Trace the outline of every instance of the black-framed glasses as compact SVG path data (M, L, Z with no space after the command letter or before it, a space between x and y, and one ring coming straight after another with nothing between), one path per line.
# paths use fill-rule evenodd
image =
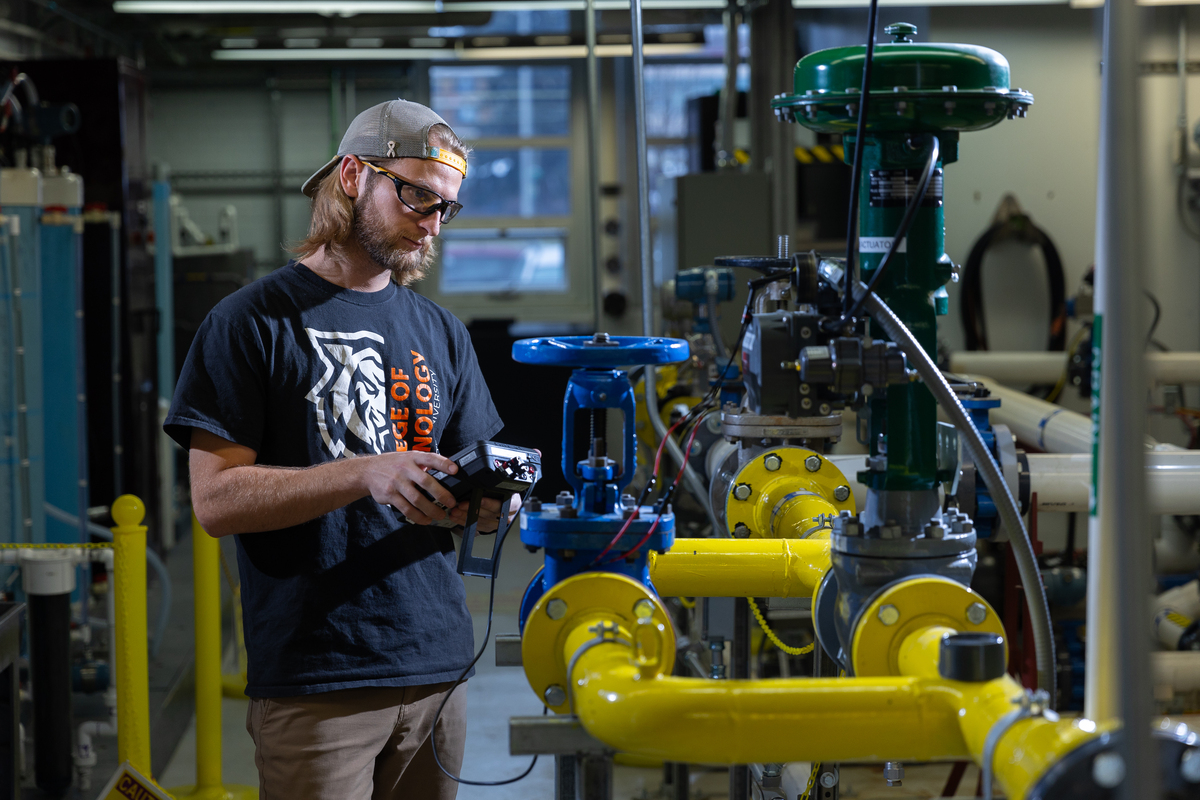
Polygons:
M412 183L377 165L364 161L363 163L374 171L391 179L395 186L398 198L407 207L419 214L427 215L438 211L442 224L450 222L463 208L462 204L444 199L437 193Z

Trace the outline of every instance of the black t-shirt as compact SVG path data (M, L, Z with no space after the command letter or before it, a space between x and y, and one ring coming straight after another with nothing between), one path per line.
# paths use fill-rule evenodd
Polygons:
M502 427L464 325L447 311L410 290L392 284L377 293L356 292L329 283L301 264L292 263L219 302L201 325L183 368L164 430L186 449L194 427L255 450L259 465L305 467L341 458L415 449L452 454L475 441L492 437ZM354 687L430 684L454 679L473 657L473 634L461 578L456 575L454 543L448 529L407 524L400 513L367 497L292 529L236 535L248 663L248 695L260 697L300 695Z

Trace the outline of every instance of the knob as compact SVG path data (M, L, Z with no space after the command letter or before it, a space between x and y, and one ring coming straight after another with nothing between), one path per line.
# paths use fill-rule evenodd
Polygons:
M938 670L941 677L948 680L975 682L985 682L1003 676L1006 670L1004 638L996 634L972 632L966 633L948 634L941 639Z

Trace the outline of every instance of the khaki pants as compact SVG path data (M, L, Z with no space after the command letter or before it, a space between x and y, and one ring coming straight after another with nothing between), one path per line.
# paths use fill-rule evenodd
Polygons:
M256 746L255 758L260 778L260 800L390 800L395 799L454 800L458 785L445 776L434 761L430 735L436 709L453 683L391 688L359 688L288 698L251 698L246 726ZM451 696L439 720L436 733L438 755L444 767L453 774L460 775L465 737L466 686L462 685Z

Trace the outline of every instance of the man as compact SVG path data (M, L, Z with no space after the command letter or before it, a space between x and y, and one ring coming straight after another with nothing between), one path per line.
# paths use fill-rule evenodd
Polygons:
M186 360L165 429L189 450L193 509L210 536L236 535L248 658L249 731L255 742L261 798L454 798L457 787L434 764L431 737L447 770L459 774L465 730L465 689L451 695L434 733L434 712L474 654L472 628L449 529L431 524L466 523L466 509L426 471L456 472L456 465L446 457L502 428L462 322L405 286L423 275L433 256L433 238L461 207L456 199L467 170L467 149L440 116L418 104L396 99L364 111L351 123L334 158L303 185L314 204L310 235L297 249L297 260L220 302L204 321ZM501 503L491 500L482 510L480 530L496 530Z

